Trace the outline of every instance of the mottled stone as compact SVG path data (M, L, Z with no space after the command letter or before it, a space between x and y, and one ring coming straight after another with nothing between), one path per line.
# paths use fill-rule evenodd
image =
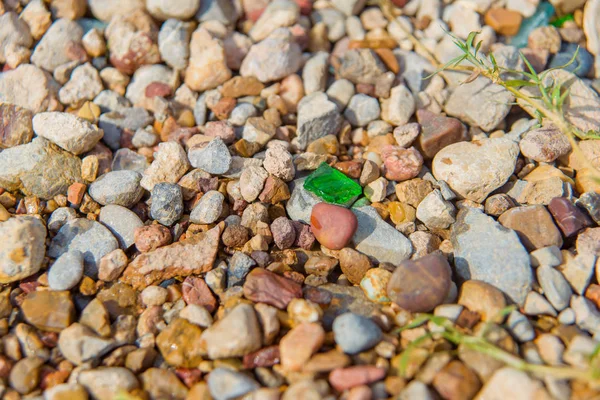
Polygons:
M43 223L38 219L30 217L20 217L18 218L11 218L4 222L0 222L0 235L3 239L0 249L0 283L5 284L24 279L36 273L40 270L45 254L46 229Z
M563 242L562 237L551 216L544 206L539 205L516 207L510 209L504 213L498 218L498 222L505 227L516 231L523 245L529 250L533 250L549 246L554 246L561 247Z

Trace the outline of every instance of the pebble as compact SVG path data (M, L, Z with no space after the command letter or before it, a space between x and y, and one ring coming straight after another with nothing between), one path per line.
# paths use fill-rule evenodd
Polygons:
M133 391L139 387L139 382L135 375L128 369L121 367L107 367L81 371L77 378L77 382L86 388L94 399L103 400L107 400L114 399L119 393Z
M171 226L180 219L183 213L183 199L180 185L168 183L158 183L153 187L151 195L152 203L150 209L150 215L153 219L166 226Z
M52 72L59 66L71 61L68 55L70 46L79 45L83 36L83 30L76 22L66 19L57 19L50 27L39 42L31 56L31 62L37 66L46 70Z
M317 92L303 98L298 107L298 117L297 140L299 148L303 149L316 140L329 134L336 135L340 130L342 123L342 119L337 106L333 101L328 100L327 95L321 92Z
M428 194L419 204L416 210L416 217L430 229L445 229L455 222L456 210L452 203L444 200L440 191L436 189Z
M361 282L365 275L371 267L371 263L369 259L366 255L362 254L357 251L350 248L343 248L339 254L339 261L341 270L349 281L353 284L358 284Z
M78 251L74 251L65 253L55 260L48 272L48 285L53 290L60 291L69 290L76 286L83 277L84 268L83 261L83 254Z
M257 317L253 307L247 304L239 304L221 319L217 321L210 327L202 333L202 340L206 345L206 349L210 358L214 359L234 357L241 357L257 350L262 347L262 337Z
M20 394L28 394L38 385L40 377L40 367L44 364L44 360L39 357L27 357L16 362L10 373L8 381L13 388Z
M517 232L522 243L528 250L533 250L549 246L554 246L561 247L563 243L562 237L551 216L544 206L538 205L532 206L514 207L504 213L498 218L498 222L504 226Z
M538 282L540 283L546 297L555 309L559 312L568 307L572 294L573 294L568 282L559 271L550 266L543 265L536 269Z
M216 400L231 400L242 396L259 388L260 386L254 379L240 372L233 371L226 368L216 368L209 374L207 379L210 395Z
M551 398L543 386L541 382L530 377L527 373L508 367L503 367L495 372L483 387L478 396L485 398L495 399L506 398L525 399L537 396L544 396Z
M220 42L212 38L210 32L200 25L191 36L189 65L185 74L185 83L191 89L199 92L215 88L230 79L232 74L226 63L225 52Z
M356 84L375 84L379 76L386 72L386 69L384 64L373 50L369 49L352 49L344 53L341 63L339 72L340 76Z
M140 183L143 188L151 192L155 185L162 182L175 183L189 170L189 162L184 149L177 142L163 142L158 145L158 150L154 156L154 160L148 169L144 173Z
M287 249L292 247L296 239L296 231L293 224L291 220L290 220L285 217L277 217L273 222L270 227L273 238L275 243L279 249Z
M507 327L513 336L514 335L517 340L523 343L531 341L535 338L535 331L532 325L529 321L526 316L515 310L509 314L507 322Z
M75 210L69 207L58 207L51 215L47 222L47 226L48 230L53 231L58 231L64 224L70 220L75 219L77 215Z
M185 368L197 368L202 361L202 352L201 347L202 339L201 335L202 331L199 327L182 318L176 318L164 329L160 333L156 338L156 345L166 362L171 366Z
M329 99L336 104L339 110L343 110L348 104L355 93L355 89L353 83L346 79L338 79L333 82L329 87L326 92Z
M0 117L5 121L10 121L0 126L0 147L4 148L8 148L28 143L30 142L33 136L32 119L32 115L31 111L15 105L9 104L2 104L0 107Z
M143 223L139 217L132 211L124 207L117 205L107 205L101 209L99 216L99 222L107 227L118 241L119 245L122 249L127 249L133 245L135 240L135 230L143 225Z
M261 146L265 146L276 134L276 127L271 123L265 119L260 117L253 117L247 119L243 129L242 134L243 139L249 142L256 143Z
M279 146L275 146L266 150L265 158L263 164L264 169L272 175L288 182L294 179L295 173L295 168L293 162L292 155L285 149Z
M457 302L471 311L478 313L483 321L487 321L499 323L503 322L504 316L501 314L507 304L504 295L500 290L490 284L482 281L472 280L468 280L462 284Z
M66 328L73 322L74 314L74 306L68 291L37 291L29 293L25 296L21 305L21 310L26 321L38 329L53 332L59 332Z
M63 104L80 104L87 100L92 101L103 89L103 85L98 71L89 63L86 63L75 68L71 74L69 81L65 83L58 93L59 99ZM81 139L91 140L92 138L85 136Z
M36 273L40 270L44 259L46 235L47 233L43 223L38 219L30 217L22 217L18 218L11 218L4 222L0 222L0 235L5 238L0 249L0 283L6 284L26 278Z
M155 306L155 305L159 306L165 303L167 299L168 294L168 290L159 286L149 286L141 292L141 299L142 303L148 307L151 306Z
M371 365L356 365L345 368L338 368L332 371L329 375L329 382L339 392L355 387L372 383L380 380L385 377L385 370L381 368Z
M545 297L538 293L531 291L527 296L524 304L523 309L524 314L529 315L545 315L556 316L557 314L551 304L547 301Z
M351 125L356 126L363 127L367 125L371 122L379 118L381 112L378 101L373 97L359 93L352 96L344 112L344 117Z
M418 150L413 147L406 149L396 146L389 145L382 150L381 154L385 167L385 177L389 180L398 181L402 181L414 178L419 174L423 165L423 158Z
M34 112L55 111L58 101L53 79L47 75L42 69L30 64L25 64L17 67L16 69L5 72L0 76L0 101L16 105L30 110Z
M366 297L373 302L382 303L387 303L391 301L387 294L387 287L392 275L392 273L382 268L373 268L368 270L367 270L360 282L360 286L365 294Z
M175 373L164 369L156 368L149 368L140 375L139 376L145 391L148 392L151 398L159 398L169 396L175 399L185 399L188 394L188 389L179 379Z
M484 20L486 25L491 26L495 32L501 35L512 36L517 34L523 18L519 12L507 9L499 8L490 8L485 14Z
M216 137L205 145L203 146L194 146L188 151L188 155L190 162L193 167L202 169L202 170L212 174L218 175L226 173L230 169L231 163L231 156L227 147L220 137Z
M434 113L425 109L419 109L416 114L420 127L421 134L419 141L422 152L425 157L430 159L434 157L440 150L449 145L463 140L464 135L463 131L464 129L460 121L454 118L445 117ZM417 128L412 131L408 130L408 134L406 138L410 140ZM396 131L394 131L394 136L398 142ZM415 123L407 124L409 127Z
M325 203L318 203L312 209L310 220L311 230L317 240L326 247L333 250L339 250L345 247L356 232L358 223L355 215L349 210L343 207L338 206Z
M170 67L174 69L183 70L187 67L190 54L189 47L193 26L191 23L182 21L175 19L167 19L161 26L158 36L158 46L161 57Z
M415 102L412 94L408 88L402 84L391 89L389 98L382 100L381 110L381 118L394 126L402 126L408 123L415 110Z
M301 371L312 355L320 349L325 340L325 332L319 323L302 323L291 330L282 338L279 347L282 368L286 371Z
M110 112L100 115L98 125L104 132L103 142L113 150L117 150L120 146L123 133L126 128L134 132L141 128L144 128L152 122L152 118L145 109L138 107L133 107Z
M528 253L521 243L517 235L514 231L506 229L479 210L472 208L464 208L458 213L456 222L451 228L451 239L454 250L456 271L458 276L464 279L471 279L480 280L490 284L501 290L513 301L519 304L523 304L530 289L533 280ZM498 280L496 270L503 270L502 280Z
M384 221L373 207L369 206L363 206L365 207L353 208L352 211L357 218L358 224L357 229L352 238L356 250L381 262L388 262L397 265L411 257L413 250L410 240Z
M118 241L107 228L98 222L82 218L78 218L69 221L61 227L57 234L52 240L47 253L50 257L57 258L67 252L80 251L84 256L85 267L86 275L93 277L97 276L98 270L98 265L102 257L114 250L118 248Z
M135 171L123 170L121 171L111 171L97 178L89 187L89 194L95 201L103 205L109 205L109 204L121 206L128 208L140 201L144 193L144 189L139 185L143 175Z
M473 398L480 389L482 385L475 372L462 362L454 359L444 366L435 376L433 380L432 385L443 398L449 398L464 399Z
M564 134L557 129L552 127L544 127L532 130L526 133L521 140L519 144L522 154L527 157L539 162L545 162L549 163L566 154L571 151L571 146Z
M207 328L211 326L213 322L213 319L209 311L205 307L195 304L190 304L183 308L180 312L178 317L183 318L190 322L203 328Z
M262 191L266 180L269 175L267 171L263 168L258 166L251 166L244 169L240 177L240 189L243 199L248 202L252 202L257 199L259 195Z
M148 0L146 6L149 13L155 18L161 20L165 20L170 18L186 20L194 16L199 8L201 1L199 0L186 0L175 4L162 0Z
M380 342L382 338L382 331L373 321L363 316L352 313L345 313L334 319L333 326L334 339L336 343L344 353L351 354L357 354L363 351L370 349Z
M214 222L219 218L223 211L223 203L225 199L223 195L219 191L212 190L205 193L190 214L190 222L201 224L210 224Z
M127 256L122 249L115 249L107 254L101 258L98 268L98 275L99 279L107 282L114 281L119 277L127 265L128 261Z
M560 248L556 246L548 246L535 250L530 253L531 263L532 267L537 267L543 265L551 267L555 267L561 265L563 261L563 257Z
M567 198L558 197L551 200L548 205L548 209L565 237L571 237L593 224L591 220L581 209L577 207Z

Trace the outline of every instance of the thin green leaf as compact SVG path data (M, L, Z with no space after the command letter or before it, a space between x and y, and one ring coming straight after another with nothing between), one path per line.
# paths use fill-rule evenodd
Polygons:
M435 75L436 75L445 70L451 67L457 66L459 64L466 58L466 55L462 55L454 58L436 70L436 71L429 75L422 79L426 80L430 78Z
M532 82L524 80L516 79L512 79L514 80L508 80L503 82L502 84L507 87L513 87L532 86L536 86L536 84Z
M474 55L477 55L478 51L479 53L480 48L482 45L483 41L479 41L476 46L475 48Z
M565 89L562 95L560 96L559 101L558 103L561 108L563 104L567 97L570 93L570 89L566 88L568 89Z
M561 95L561 85L560 83L554 87L552 91L552 95L551 96L553 105L558 106Z
M519 55L529 70L531 74L537 77L538 76L537 73L531 64L527 59L522 52L519 51Z
M430 320L432 316L428 314L423 314L418 316L412 321L408 324L402 327L397 331L401 332L405 330L412 329L413 329L420 326L424 323Z
M564 69L566 68L575 62L579 52L579 46L578 46L573 55L569 61L563 65L554 67L544 71L543 74L546 75L550 72L556 70Z
M468 36L466 41L466 45L468 48L472 48L473 46L473 42L476 37L479 33L480 32L475 31L474 32L470 32Z
M402 376L406 376L410 360L411 352L424 342L432 337L432 333L427 333L411 342L409 344L400 356L398 363L398 370Z
M492 54L494 53L490 53L489 56L491 62L493 67L493 71L494 73L498 71L498 65L494 55Z

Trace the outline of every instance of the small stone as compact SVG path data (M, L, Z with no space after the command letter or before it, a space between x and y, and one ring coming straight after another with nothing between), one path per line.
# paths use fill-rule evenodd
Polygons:
M530 253L531 263L533 267L544 265L555 267L561 265L563 261L563 257L560 248L556 246L548 246L535 250Z
M142 177L138 172L132 171L124 170L122 171L112 171L101 176L92 183L89 188L89 194L95 201L103 205L113 204L129 208L139 202L144 193L144 189L139 185Z
M184 281L182 285L182 295L187 304L200 305L207 309L207 311L212 312L217 308L217 301L207 285L203 279L197 277L189 276Z
M532 284L532 274L530 266L529 255L514 231L506 229L479 210L467 207L458 212L456 223L451 228L451 239L454 250L456 272L459 277L466 280L471 279L480 280L490 284L501 290L512 300L519 304L523 304ZM499 270L503 271L501 281L498 280L497 274Z
M225 97L237 98L247 96L255 96L259 95L265 86L256 78L252 76L247 77L237 76L224 83L221 88L221 94Z
M463 140L463 127L459 120L435 114L425 109L417 110L417 117L418 121L421 126L421 135L419 139L420 146L423 151L423 155L427 158L431 159L443 148L449 145Z
M358 225L357 229L352 239L355 245L355 249L360 252L376 259L380 262L388 262L396 265L409 258L412 254L413 250L411 242L403 235L383 220L374 208L369 206L363 206L365 207L353 208L352 211L357 217Z
M187 276L204 272L211 270L215 260L222 228L218 225L204 234L197 234L175 243L141 254L130 263L124 272L121 280L125 283L131 284L136 289L143 288L149 285L161 282L176 276Z
M210 224L215 222L219 218L223 211L224 195L216 190L212 190L205 193L190 214L190 222L201 224Z
M550 266L542 265L536 271L538 280L543 290L546 297L552 305L557 311L561 311L567 307L573 293L569 284L560 272Z
M517 34L521 25L521 22L523 18L519 12L507 9L494 7L489 9L485 14L484 20L486 25L491 26L495 32L501 35L512 36Z
M504 318L502 312L506 306L506 301L503 293L495 287L482 281L472 280L465 281L461 287L458 300L458 304L463 305L471 311L476 312L481 316L482 321L489 321L497 323L501 323Z
M257 143L260 147L264 146L275 136L276 132L276 127L271 123L263 118L259 117L253 117L247 119L242 132L243 139L249 142L253 143Z
M177 19L186 20L194 16L200 6L201 0L187 0L174 4L170 2L161 0L150 0L146 2L146 6L150 14L157 19L162 20L166 20L170 18Z
M396 127L393 132L394 139L395 139L398 146L406 148L410 147L411 145L419 135L421 132L421 126L417 123L408 123L401 126Z
M345 248L340 251L339 256L340 266L342 271L351 283L355 284L359 284L367 272L371 267L371 263L368 257L350 248Z
M445 229L455 222L456 208L449 202L444 200L440 191L436 189L427 195L419 204L416 211L416 217L430 229Z
M382 337L381 329L371 320L362 316L352 313L346 313L337 317L333 323L333 331L336 343L346 354L357 354L373 347L381 341Z
M142 226L134 230L134 241L137 249L142 252L147 252L172 243L172 236L170 230L164 226L159 224L155 224L147 226Z
M11 104L0 104L0 132L0 148L9 148L28 143L30 142L33 136L32 115L31 111L21 107Z
M248 241L249 237L249 229L241 225L230 225L225 228L221 239L225 246L234 248L241 247Z
M52 72L59 66L71 61L69 57L70 52L69 49L80 44L83 36L83 30L76 22L66 19L59 19L54 22L46 32L36 47L31 57L31 62L37 66L46 70Z
M345 52L340 65L339 73L341 77L349 80L356 84L375 84L378 77L386 72L386 69L384 64L373 50L369 49L353 49Z
M290 30L286 28L278 28L271 33L268 37L252 46L241 64L240 71L240 76L254 76L262 82L277 81L294 73L300 68L301 60L301 50L298 44L294 41Z
M599 240L600 234L600 228L587 228L582 232L578 235L577 239L576 244L577 253L581 255L589 254L594 255L598 257L600 254L600 244Z
M82 39L82 44L84 48L89 55L93 57L99 57L103 56L106 52L106 43L102 32L95 28L91 28L87 33L85 33ZM102 91L102 85L101 88Z
M298 107L297 140L299 148L304 149L311 143L316 140L329 134L336 135L340 130L342 123L342 119L335 103L329 100L325 94L321 92L317 92L303 98Z
M62 384L58 384L46 389L44 393L45 398L49 400L59 400L64 399L81 400L85 400L88 398L88 394L84 387L80 385L75 383L72 384L66 383Z
M116 280L121 274L127 265L128 261L127 256L122 249L117 249L110 252L101 258L98 268L98 276L100 280L108 282Z
M340 250L346 246L356 231L358 222L356 216L349 210L343 207L338 206L325 203L319 203L313 207L310 219L312 231L319 243L332 250Z
M325 340L325 330L317 323L303 323L295 327L282 338L279 347L281 358L281 365L285 371L301 371L312 355L320 349Z
M108 228L118 241L120 248L127 249L134 244L134 234L135 230L143 225L143 223L137 215L132 211L124 207L116 205L107 205L101 209L99 216L99 221Z
M385 167L385 177L389 180L398 181L402 181L414 178L419 174L423 165L423 158L419 152L413 147L406 149L396 146L390 146L385 147L381 153L381 157L383 160Z
M436 179L446 181L454 191L467 199L482 203L490 193L504 184L513 173L519 152L518 146L509 139L497 138L471 142L461 142L449 145L437 153L432 164L433 175Z
M228 278L228 286L231 287L236 286L240 286L246 276L255 265L256 267L256 262L250 257L240 251L236 251L229 261L229 268L227 272Z
M542 398L551 398L544 387L541 381L532 378L526 373L519 370L508 367L503 367L495 372L489 380L485 384L478 395L482 398L498 399L503 398L520 398L525 399L538 397Z
M557 228L545 207L540 205L515 207L507 211L498 218L498 222L504 226L517 232L522 243L528 250L533 250L549 246L554 246L561 247L563 242L560 232Z
M144 172L143 177L140 182L141 186L145 189L151 191L157 183L165 182L170 183L177 183L189 168L189 164L187 156L183 148L177 142L163 142L158 145L158 150L155 154L154 160L149 168Z
M159 399L157 398L171 397L172 399L181 400L185 399L188 394L188 389L179 379L175 373L164 369L156 368L149 368L139 376L142 383L144 390L150 394L151 398Z
M529 342L535 338L535 331L526 316L515 310L509 314L507 322L507 327L510 332L515 338L521 342Z
M364 127L370 122L376 120L380 115L380 109L379 104L375 98L360 93L354 95L351 99L344 113L344 117L354 126Z
M395 188L397 197L399 201L407 204L413 207L418 207L422 200L433 191L433 187L432 182L418 178L404 181L397 184Z
M202 333L202 338L209 357L212 359L235 357L241 357L257 350L262 347L262 337L257 317L255 312L251 306L247 304L241 304L234 307L231 311Z
M263 166L267 172L285 181L291 181L295 175L295 169L291 154L280 146L278 146L267 149L264 161L263 162Z
M118 242L109 230L100 223L90 220L82 218L79 218L69 221L61 227L57 234L52 240L48 249L47 255L56 259L66 252L80 251L84 256L86 275L96 278L98 271L98 265L103 256L118 248Z
M54 332L59 332L69 326L73 321L75 311L69 291L36 291L26 295L21 306L21 310L26 321L38 329Z
M183 201L181 188L178 184L164 183L158 183L152 190L151 198L152 202L150 210L150 215L153 219L166 226L171 226L180 219L183 212Z
M203 146L195 146L189 149L188 154L189 159L192 166L200 169L211 174L218 175L226 173L230 168L232 159L229 151L222 138L217 137L212 140Z
M255 380L240 372L233 371L225 368L215 368L208 376L207 381L211 397L217 400L229 400L241 397L250 392L257 390L260 386Z
M372 203L381 202L386 198L387 192L388 182L384 177L379 177L365 186L364 191L365 196L368 200L372 202Z
M38 112L53 111L57 109L58 102L55 81L41 69L31 64L19 65L16 69L4 72L0 77L0 101L28 109L33 112ZM15 14L10 13L6 13L9 17L12 14L14 19L19 20Z
M271 230L273 237L275 243L279 249L287 249L292 247L296 239L296 232L293 224L290 220L285 217L277 217L271 225Z
M0 237L4 237L0 252L0 283L5 284L21 280L26 278L36 273L40 270L44 259L46 235L46 230L43 223L39 219L31 217L20 217L18 218L11 218L4 222L0 222Z
M415 102L412 94L407 87L402 84L391 89L389 98L382 101L382 107L381 118L394 126L402 126L408 123L410 118L414 112L415 108Z
M565 237L569 238L575 235L584 229L593 225L593 223L588 216L566 198L560 197L552 199L548 205L548 209L554 218L558 226L561 230Z
M39 357L27 357L16 362L12 369L8 378L11 387L21 394L28 394L38 385L40 377L40 367L44 364L44 360Z
M148 168L150 164L148 162L146 157L131 150L126 148L117 150L114 154L112 165L112 171L130 170L135 171L141 174Z
M562 132L554 127L544 127L532 130L526 133L519 143L522 154L527 157L539 162L545 162L549 163L566 154L571 150L571 146Z
M536 292L532 291L527 296L524 305L523 310L524 314L532 316L539 315L545 315L556 316L557 314L551 304L547 301L545 297Z
M373 268L366 271L360 283L360 286L368 299L374 302L381 303L387 303L391 301L387 294L387 287L392 275L392 273L382 268Z
M384 369L371 365L356 365L345 368L339 368L332 371L329 375L329 382L339 392L355 387L372 383L380 380L384 378L386 373Z
M84 269L83 260L83 255L80 251L66 252L56 260L52 265L48 273L48 283L51 289L58 291L69 290L77 285L82 278Z
M168 290L159 286L150 286L146 288L141 292L141 298L142 302L146 307L155 306L160 306L166 302L168 294Z
M90 361L107 353L111 350L116 347L114 340L110 339L104 339L98 336L89 328L79 323L73 323L67 328L61 331L58 340L58 347L62 355L71 362L77 365Z
M77 382L86 388L94 399L103 400L108 400L113 399L123 392L127 393L136 389L139 387L139 382L135 375L127 369L122 367L104 367L94 369L81 371L77 378Z
M179 312L179 317L187 320L192 323L197 325L203 328L207 328L212 325L213 319L211 315L208 310L204 307L196 304L189 304Z
M61 103L66 104L80 104L87 100L91 101L104 89L98 72L89 62L74 69L68 82L62 87L58 93ZM86 141L92 138L85 137Z
M176 318L156 337L156 345L166 362L171 366L187 368L197 368L202 361L201 338L202 330L197 326L182 318Z
M243 169L240 179L240 190L243 197L247 202L252 202L257 199L262 190L263 190L264 184L269 174L264 168L257 166L251 166Z
M472 399L481 388L481 384L476 374L462 362L454 359L444 366L435 376L433 380L432 385L441 396L446 399Z

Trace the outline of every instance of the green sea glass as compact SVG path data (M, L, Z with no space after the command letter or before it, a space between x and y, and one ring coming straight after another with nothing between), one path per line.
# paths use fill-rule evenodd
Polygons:
M543 26L547 26L555 11L553 5L547 2L541 2L539 5L535 13L530 17L523 20L518 33L511 39L510 44L516 47L521 48L526 47L528 43L528 39L532 31L537 28Z
M566 21L574 21L574 17L573 14L568 14L561 17L558 17L554 19L550 22L550 24L558 28L562 27Z
M328 203L347 205L361 195L362 191L361 186L343 173L323 162L316 170L307 177L304 183L304 188L313 193Z

